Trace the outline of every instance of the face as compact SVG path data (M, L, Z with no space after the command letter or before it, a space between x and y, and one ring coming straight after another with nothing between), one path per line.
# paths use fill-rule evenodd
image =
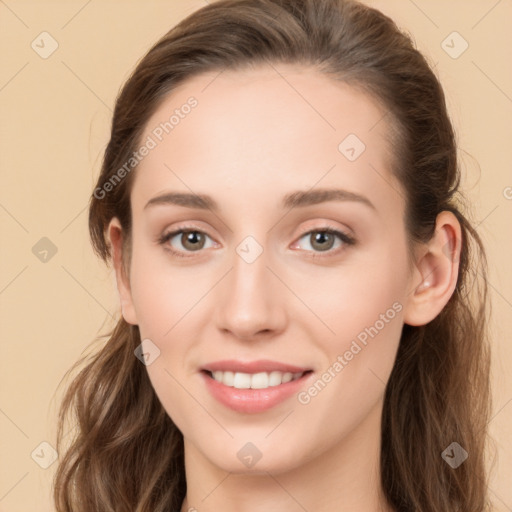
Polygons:
M391 172L391 150L386 138L389 129L383 108L364 93L305 68L281 65L275 69L263 67L252 70L201 75L185 83L167 97L149 121L141 141L152 146L137 168L131 195L132 213L132 253L128 288L123 293L123 316L131 323L138 324L150 363L146 368L155 391L170 417L184 435L186 451L224 470L238 472L259 470L277 473L290 470L333 450L341 450L380 415L385 387L395 359L411 287L404 216L403 192ZM250 460L261 456L254 469Z

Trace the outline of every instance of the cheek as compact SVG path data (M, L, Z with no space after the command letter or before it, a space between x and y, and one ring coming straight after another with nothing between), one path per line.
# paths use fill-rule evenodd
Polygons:
M401 314L408 291L408 280L405 253L398 253L391 247L385 247L378 251L369 251L360 257L355 256L350 264L342 265L337 269L328 269L316 270L315 275L303 275L294 289L316 315L318 320L311 323L316 332L312 333L314 339L331 340L330 345L342 349L344 344L360 335L364 339L365 329L375 325L383 337L393 334L394 339L401 330L401 326L393 331L389 326L401 323Z
M193 310L195 305L199 305L200 299L204 293L203 288L209 283L201 283L191 271L171 266L164 251L157 248L141 248L134 251L132 258L131 277L131 290L133 303L137 314L141 336L163 340L173 335L174 331L180 320Z
M328 384L336 398L328 392L324 395L326 399L346 401L347 406L356 408L357 404L372 403L380 396L392 370L403 326L403 310L408 291L408 282L406 252L397 250L391 245L365 258L349 269L340 269L339 277L327 276L320 278L316 284L317 294L310 293L306 300L323 322L315 321L311 337L325 355L326 380L335 384ZM306 287L300 293L306 294Z
M395 361L403 324L402 318L404 282L392 274L383 272L383 267L378 271L354 272L337 283L332 283L325 294L325 301L316 305L323 311L322 320L335 332L330 334L319 321L312 338L325 356L324 363L310 387L303 390L297 397L304 420L311 424L311 430L323 431L324 444L335 443L340 436L349 435L378 405L381 401ZM340 287L342 280L345 286Z
M193 276L178 267L172 268L164 255L159 254L158 250L142 247L134 250L132 257L131 278L131 288L133 304L137 314L141 339L149 339L158 347L159 355L146 369L153 388L160 402L178 428L186 431L191 417L199 421L204 413L195 401L191 399L187 391L190 372L185 362L193 344L195 331L191 327L196 328L202 305L201 296L205 293L201 282L191 283Z
M373 272L368 268L365 272L353 272L343 283L343 288L337 292L338 299L330 304L326 304L336 332L338 336L355 338L373 325L383 333L391 323L397 323L397 314L403 307L405 283L399 276L383 269L377 269ZM363 334L360 339L364 338Z

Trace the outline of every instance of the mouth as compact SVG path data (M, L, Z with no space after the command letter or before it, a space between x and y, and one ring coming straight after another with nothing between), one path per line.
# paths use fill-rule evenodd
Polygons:
M313 369L304 368L270 361L260 361L249 363L234 361L224 361L211 364L201 369L200 373L210 394L219 402L230 409L240 413L262 413L285 401L298 392L312 379Z

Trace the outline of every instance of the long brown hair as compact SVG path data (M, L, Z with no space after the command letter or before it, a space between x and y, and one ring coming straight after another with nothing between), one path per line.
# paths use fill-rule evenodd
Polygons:
M99 177L90 201L89 228L95 252L108 263L112 255L105 231L111 219L118 216L124 233L125 255L129 257L131 220L130 192L136 167L120 176L119 172L139 146L146 123L170 91L187 79L204 72L240 69L265 62L303 64L365 91L381 103L398 135L393 143L394 171L406 194L406 226L410 244L428 241L434 232L436 217L443 210L454 212L462 227L462 249L456 290L441 313L424 327L404 326L396 359L386 390L382 419L381 480L386 497L396 511L444 512L448 511L475 512L489 510L486 462L487 430L491 404L487 323L490 311L486 281L487 262L481 240L470 222L459 186L460 178L455 137L440 84L423 56L415 48L411 40L383 13L351 0L220 0L194 12L163 36L139 63L117 97L109 141ZM54 482L54 498L58 512L100 511L159 512L179 510L186 493L182 434L168 416L153 391L145 368L133 354L141 341L138 327L127 324L122 317L91 357L79 360L72 369L86 363L67 390L60 409L57 447L64 444L65 420L71 415L78 429L60 461ZM469 453L467 460L454 470L440 454L455 441Z

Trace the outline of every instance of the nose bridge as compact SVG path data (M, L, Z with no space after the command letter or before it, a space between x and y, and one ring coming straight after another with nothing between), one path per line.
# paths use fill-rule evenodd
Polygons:
M261 331L275 330L281 328L285 317L283 309L283 302L278 289L279 283L267 266L271 266L270 253L255 237L247 236L235 249L233 256L231 272L227 275L217 307L219 328L228 330L240 337L250 337Z
M267 267L269 265L268 251L263 248L253 237L248 237L235 248L236 256L233 257L232 286L233 291L240 295L255 298L266 295L264 289L269 287L268 278L269 271Z

